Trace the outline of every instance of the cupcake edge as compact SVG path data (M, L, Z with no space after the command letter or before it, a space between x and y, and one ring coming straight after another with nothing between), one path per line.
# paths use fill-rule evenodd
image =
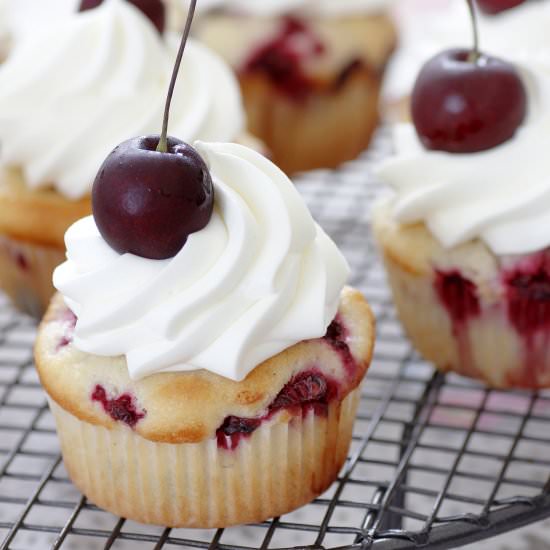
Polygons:
M380 205L375 211L373 226L375 237L380 248L398 315L410 340L423 357L444 372L454 371L462 375L481 380L493 387L502 389L521 388L535 389L550 387L550 307L546 289L550 289L550 262L547 251L515 257L502 257L494 255L479 239L445 250L434 238L424 224L401 225L394 221L388 208ZM517 287L523 280L527 287Z

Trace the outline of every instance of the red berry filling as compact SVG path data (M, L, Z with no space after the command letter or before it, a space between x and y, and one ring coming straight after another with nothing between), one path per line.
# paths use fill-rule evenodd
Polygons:
M279 33L275 37L259 47L244 64L243 73L261 73L267 76L273 84L279 91L296 100L303 100L312 90L314 83L304 70L304 65L307 60L321 56L325 51L325 46L320 40L304 22L294 17L284 17Z
M275 414L284 409L291 409L297 412L301 409L301 413L305 414L311 410L316 414L326 414L328 403L337 393L337 386L336 382L329 381L324 375L314 371L307 371L298 374L287 383L269 406L266 414L258 418L244 418L233 416L228 416L216 432L218 447L230 450L235 449L243 437L249 437L264 421L268 420Z
M15 260L20 270L24 271L28 271L30 268L29 264L25 256L22 252L17 252L15 255Z
M517 270L506 275L505 279L508 316L510 321L519 333L527 337L532 337L537 331L550 329L550 269L542 260L532 267L530 271Z
M59 319L63 326L63 333L57 345L57 351L64 347L68 345L72 342L77 319L73 312L69 309L65 309L60 316Z
M524 367L508 374L508 382L514 386L537 387L541 378L537 371L543 370L548 361L547 356L548 343L550 339L550 254L542 253L523 259L511 269L504 270L501 277L503 293L503 309L510 323L522 338L525 346ZM457 270L447 272L437 271L434 284L438 297L452 320L454 334L457 339L461 358L461 369L463 373L473 376L482 376L476 370L472 357L467 322L481 314L481 308L476 285L460 274Z
M434 284L435 290L442 304L446 310L451 320L453 333L457 340L458 350L460 357L460 373L475 377L481 376L473 360L467 324L470 320L480 315L481 309L476 285L456 270L445 272L437 270Z
M547 379L546 369L548 364L548 345L550 337L550 254L546 253L529 256L518 263L513 269L505 271L502 279L505 291L506 305L506 310L509 321L524 341L525 348L524 367L508 374L508 382L514 386L534 388L540 386L542 381Z
M457 270L448 272L436 271L435 288L438 296L448 313L455 327L461 325L470 319L479 315L480 311L480 305L476 285L471 281L461 275Z
M347 372L351 375L353 375L357 366L346 340L348 336L348 332L343 324L339 315L336 317L329 326L325 335L323 338L336 352L338 352L345 367Z
M294 377L290 382L286 384L268 409L272 412L285 408L289 408L323 401L327 394L328 386L325 378L321 375L313 373L303 373Z
M251 418L247 419L234 416L228 416L217 430L216 435L218 447L228 449L230 450L236 448L241 438L248 436L254 432L261 424L263 419L261 418Z
M7 240L2 242L2 249L10 258L12 262L16 265L18 269L24 272L30 271L30 264L28 260L21 247L13 241Z
M129 427L134 428L140 420L146 416L146 410L139 410L135 403L133 398L130 394L126 393L114 398L109 398L104 387L98 384L95 387L91 397L92 401L100 403L105 411L114 421L126 423Z

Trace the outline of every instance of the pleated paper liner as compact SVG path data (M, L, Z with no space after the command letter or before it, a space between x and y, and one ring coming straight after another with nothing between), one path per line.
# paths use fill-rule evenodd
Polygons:
M75 485L95 504L117 515L140 522L175 527L215 528L260 521L287 513L307 503L325 491L335 479L346 459L352 435L353 424L359 400L360 389L356 389L343 400L330 403L326 415L315 414L312 409L294 416L284 411L262 425L248 437L242 437L234 449L229 450L219 446L216 438L193 444L156 443L143 438L124 425L109 429L81 421L50 400L50 406L56 421L66 468Z

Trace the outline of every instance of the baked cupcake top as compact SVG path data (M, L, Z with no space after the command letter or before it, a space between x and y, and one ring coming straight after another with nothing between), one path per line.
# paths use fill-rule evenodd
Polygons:
M359 292L346 287L342 292L336 318L322 338L300 342L257 366L244 381L236 382L205 370L156 374L137 381L129 379L126 359L122 357L107 358L80 352L72 341L74 319L59 296L55 297L40 327L35 348L35 356L40 379L49 396L66 410L82 420L110 428L123 422L148 440L170 443L195 443L219 435L224 443L226 433L233 433L227 419L242 418L245 433L249 433L245 419L251 419L253 429L265 420L288 422L292 417L290 413L303 405L318 406L320 414L328 402L343 399L360 384L370 363L374 342L374 318L367 303ZM241 434L235 429L237 441Z
M115 252L102 238L92 217L81 220L68 230L66 238L68 260L54 273L54 283L78 319L73 345L82 351L105 356L125 355L130 377L136 379L156 373L203 369L236 381L242 380L260 363L302 340L322 337L337 311L340 293L348 275L348 266L335 245L313 220L300 196L288 178L271 162L259 154L240 145L196 143L196 147L209 166L215 189L214 213L205 228L190 235L185 245L176 256L167 260L155 260Z
M550 224L550 173L545 137L550 129L550 78L545 71L533 65L525 66L519 70L528 95L528 115L512 138L498 146L481 152L456 154L425 149L411 123L398 124L394 130L396 155L383 163L379 170L380 178L392 187L395 193L392 199L392 214L399 223L423 222L442 245L448 248L476 238L480 239L497 255L532 253L550 246L550 235L547 230Z
M162 38L148 18L131 4L123 0L107 0L97 8L54 21L19 41L16 48L0 69L0 141L2 145L0 162L6 166L20 167L30 188L53 187L66 198L75 199L88 195L98 169L106 155L127 136L151 133L156 130L163 111L165 95L177 46L177 38L169 36ZM187 83L177 86L172 111L172 127L175 133L190 142L198 139L231 141L243 130L244 117L238 85L230 70L216 55L197 43L190 43L182 68Z
M389 66L384 86L384 95L390 100L402 99L410 94L420 68L427 59L444 49L460 46L469 40L472 32L467 15L467 9L465 0L442 0L436 2L410 1L400 3L400 17L396 18L399 30L399 47ZM479 24L482 49L488 53L516 61L520 63L534 61L542 65L546 70L550 70L550 36L548 29L550 22L550 3L542 2L524 1L521 5L494 15L479 12Z

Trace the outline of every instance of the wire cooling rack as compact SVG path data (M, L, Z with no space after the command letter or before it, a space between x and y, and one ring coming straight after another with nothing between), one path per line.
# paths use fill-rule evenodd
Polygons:
M416 356L399 327L369 229L369 209L379 190L371 175L372 164L388 149L388 137L380 133L374 147L359 160L342 167L338 172L313 172L300 177L300 188L316 217L344 251L354 269L352 283L364 291L378 316L378 341L373 364L366 381L348 461L330 490L312 503L288 515L259 524L223 530L166 529L141 525L112 516L87 502L70 483L62 464L53 421L34 372L31 347L36 327L31 320L15 313L0 295L0 538L3 549L143 549L198 548L218 550L296 548L344 548L397 550L422 548L443 549L478 541L550 516L550 392L500 392L458 377L440 375ZM502 549L548 548L542 529L524 539L508 538Z

